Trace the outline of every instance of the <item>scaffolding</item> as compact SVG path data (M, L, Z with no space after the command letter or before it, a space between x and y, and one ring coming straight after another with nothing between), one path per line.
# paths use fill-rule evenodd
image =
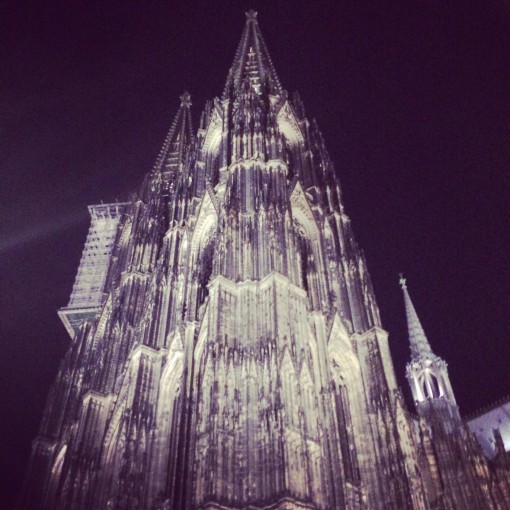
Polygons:
M113 203L107 204L92 205L88 207L91 218L91 222L69 303L66 307L59 310L59 315L69 333L73 338L78 327L84 319L95 316L103 302L103 295L112 252L116 238L119 221L129 203Z

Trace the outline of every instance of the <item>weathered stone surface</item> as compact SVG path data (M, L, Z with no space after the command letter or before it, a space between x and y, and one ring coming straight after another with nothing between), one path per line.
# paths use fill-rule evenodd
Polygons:
M222 97L206 105L196 137L191 129L190 94L184 94L175 120L152 171L148 173L138 196L115 209L115 217L104 231L95 227L86 247L102 246L101 267L78 280L81 303L88 301L84 281L90 290L94 309L86 314L74 309L75 300L61 313L73 338L48 400L39 436L34 441L22 508L71 510L126 509L278 510L347 509L504 508L503 487L459 417L444 362L426 349L428 344L411 311L414 355L408 373L417 392L419 423L406 411L395 382L394 369L364 257L355 240L341 201L340 186L316 122L309 122L298 95L290 102L278 79L258 27L256 13L250 12ZM423 370L434 368L438 388Z

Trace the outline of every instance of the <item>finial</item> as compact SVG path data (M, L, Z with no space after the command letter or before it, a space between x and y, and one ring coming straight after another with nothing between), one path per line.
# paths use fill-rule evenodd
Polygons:
M191 97L189 93L190 92L185 91L184 92L180 97L181 102L181 106L190 106L192 105L191 101Z
M255 21L257 18L257 12L254 10L252 9L246 12L246 17L248 21L252 21L251 20Z
M400 285L403 290L407 288L406 281L406 280L401 272L399 275L399 281Z

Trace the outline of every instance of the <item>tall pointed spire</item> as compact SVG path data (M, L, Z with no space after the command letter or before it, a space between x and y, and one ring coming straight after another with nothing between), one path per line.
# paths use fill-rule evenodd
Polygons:
M61 314L74 338L50 393L39 435L34 441L20 510L173 509L353 509L500 508L496 474L507 475L505 459L484 463L459 415L444 360L432 354L402 278L413 354L406 370L419 418L419 431L404 408L397 385L386 333L382 328L366 261L340 203L340 187L319 128L307 120L301 100L290 101L280 86L258 28L256 14L251 10L227 84L226 97L207 104L195 140L191 135L190 96L186 92L154 168L146 176L140 192L129 203L92 206L95 213L70 305Z
M445 403L448 403L447 412L441 419L444 423L460 420L452 387L449 379L446 361L433 353L408 292L405 278L400 274L400 284L403 291L406 311L411 351L411 360L407 365L406 371L416 405L433 403L443 410Z
M412 359L429 357L433 356L431 348L409 294L407 287L406 280L401 274L399 282L403 291L404 297L407 320Z
M234 90L239 90L242 84L245 80L249 80L257 93L261 92L263 86L267 85L267 91L272 94L279 95L283 95L283 90L270 57L258 24L256 11L251 10L246 13L246 24L232 65L229 72L223 95L224 99L228 97L230 92Z
M190 95L186 90L180 97L180 106L164 142L155 164L154 170L166 173L171 173L175 175L179 170L179 166L184 162L186 151L189 147L193 139L192 122L190 109L192 104Z

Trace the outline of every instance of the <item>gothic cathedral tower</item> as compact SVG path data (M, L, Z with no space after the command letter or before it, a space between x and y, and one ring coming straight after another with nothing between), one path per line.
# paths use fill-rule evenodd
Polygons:
M190 96L186 93L154 167L147 175L139 194L129 203L90 206L91 226L70 303L59 312L73 340L49 396L40 432L34 443L24 495L24 508L73 510L128 509L224 510L233 509L429 509L414 427L397 388L392 362L363 253L357 244L342 204L340 185L317 124L309 121L299 95L290 99L280 83L258 26L256 12L250 12L221 98L207 103L195 136L191 126ZM414 358L408 373L416 379L415 391L448 396L443 403L455 419L455 403L440 359L431 358L437 373L431 382L414 375L429 361ZM416 349L428 346L417 337Z

